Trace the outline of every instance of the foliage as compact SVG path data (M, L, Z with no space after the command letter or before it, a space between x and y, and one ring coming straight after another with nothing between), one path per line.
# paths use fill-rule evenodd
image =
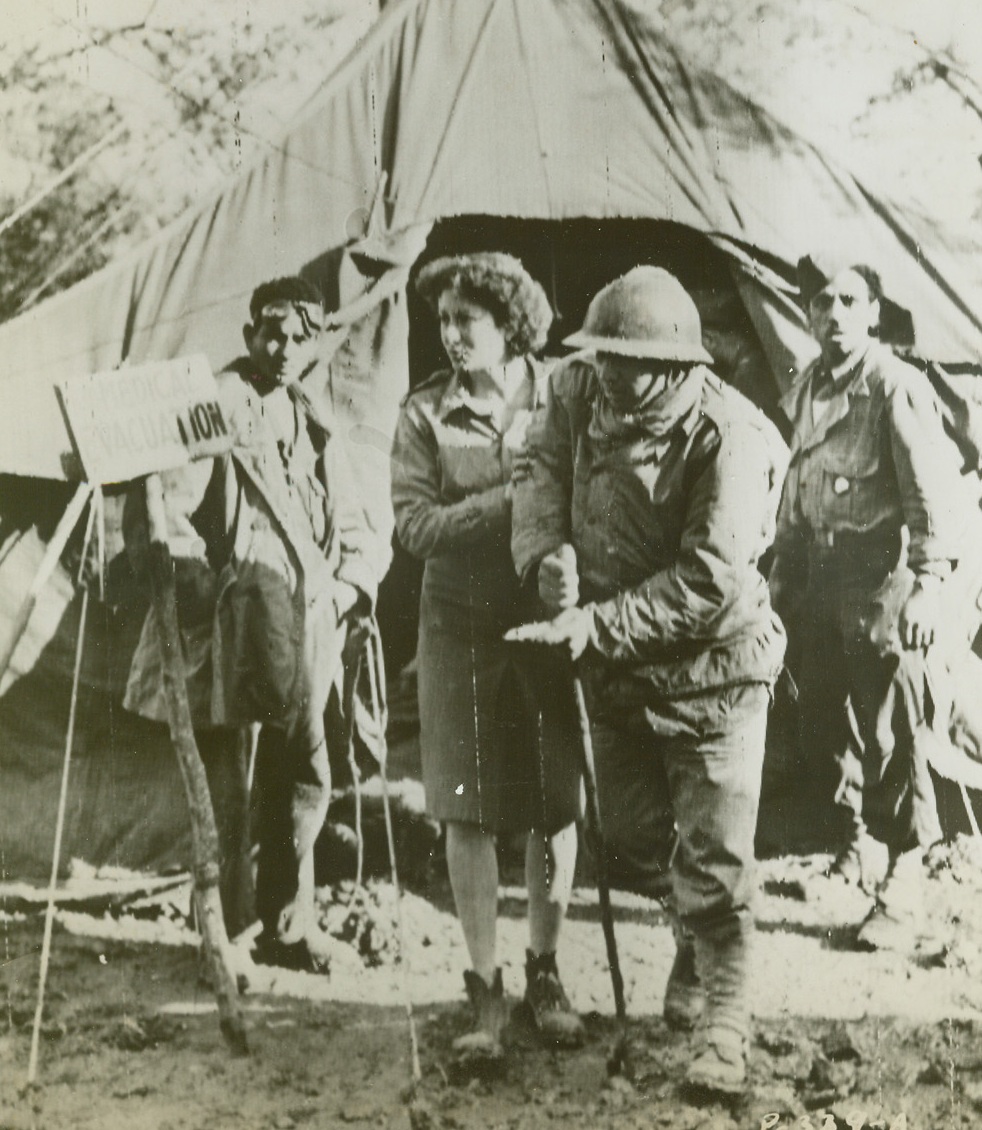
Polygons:
M110 217L120 224L126 222L126 213L121 210L120 191L114 187L98 185L88 178L81 177L70 180L44 198L0 236L0 320L13 316L33 293L45 283L58 264L64 265L52 290L67 287L105 264L111 247L109 238L92 240L93 235L105 230ZM49 178L65 169L99 139L112 115L109 107L85 106L73 109L67 107L39 127L39 136L46 135L43 156L50 168ZM7 215L21 202L7 194L0 196L0 210Z
M916 210L967 230L982 216L982 89L973 74L982 76L982 10L965 0L938 0L930 5L894 0L826 0L822 5L795 0L662 0L661 9L668 30L687 56L723 78L800 133L820 144L877 191L911 203Z
M287 6L277 0L258 0L246 7L192 5L185 0L154 0L139 21L101 28L54 16L44 35L21 46L0 45L0 216L7 216L48 186L77 158L82 162L76 172L0 235L0 321L90 274L120 252L148 237L242 166L278 144L288 122L367 27L376 10L373 0L300 0Z

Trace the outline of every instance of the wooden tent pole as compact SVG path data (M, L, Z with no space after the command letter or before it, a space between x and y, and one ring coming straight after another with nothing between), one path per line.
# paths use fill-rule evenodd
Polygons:
M150 534L150 572L153 606L156 617L166 705L171 736L178 759L188 802L191 823L195 904L217 1002L222 1033L234 1054L248 1055L248 1046L235 977L228 962L228 943L219 891L219 849L216 823L205 771L195 739L187 693L185 668L178 624L174 567L166 537L163 487L159 474L148 475L145 485Z
M74 494L48 543L33 581L14 619L0 655L0 682L7 672L18 644L26 629L40 593L51 576L93 490L89 483L85 482L79 484Z

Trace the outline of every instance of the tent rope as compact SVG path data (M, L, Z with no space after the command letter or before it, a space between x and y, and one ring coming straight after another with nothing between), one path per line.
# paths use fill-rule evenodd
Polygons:
M974 838L979 839L982 835L968 791L964 782L960 781L959 786L961 797L964 807L971 829Z
M386 738L387 716L384 662L381 650L381 639L377 623L373 620L367 645L368 655L368 670L372 709L378 730L378 749L382 798L392 882L395 894L396 920L399 948L400 979L409 1032L412 1085L414 1089L421 1082L422 1076L417 1035L409 979L409 958L405 938L401 891L399 881L387 773L387 753Z
M90 596L89 586L84 585L76 649L66 741L56 822L51 874L48 890L40 964L37 1004L33 1023L27 1081L29 1086L36 1082L38 1068L40 1031L43 1014L45 990L50 959L51 943L59 867L66 811L69 774L77 713L81 669ZM95 506L90 511L82 554L83 565L88 553L93 531Z
M361 187L360 181L338 172L334 169L299 156L288 143L275 140L256 130L247 126L234 114L226 114L204 101L200 101L176 87L176 81L186 73L191 71L195 62L193 57L177 74L166 79L117 49L109 42L97 43L84 26L55 12L49 5L45 4L50 14L61 24L90 39L92 46L99 47L170 94L178 98L199 113L233 128L237 133L250 137L267 149L286 160L296 162L328 180L350 186Z
M356 748L356 733L357 725L355 716L359 682L364 662L364 652L360 649L357 659L344 709L347 729L347 760L352 777L355 808L356 862L355 885L360 888L363 882L364 856L364 838L362 816L361 776L357 763Z
M132 210L131 206L124 204L114 210L112 206L124 192L132 188L137 182L138 176L152 157L159 154L164 146L178 137L178 130L171 129L164 140L152 151L145 153L123 179L117 184L103 201L84 218L83 224L101 208L108 208L109 212L105 219L68 253L30 293L21 303L16 312L20 314L35 304L40 297L94 245L102 238L127 219Z
M102 222L31 291L21 303L17 310L18 315L25 312L34 305L57 280L66 272L93 246L126 218L128 209L124 208L110 213Z

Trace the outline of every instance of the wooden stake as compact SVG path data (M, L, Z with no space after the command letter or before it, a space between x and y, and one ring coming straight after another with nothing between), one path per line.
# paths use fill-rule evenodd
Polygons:
M345 712L348 722L347 760L352 776L355 805L356 863L355 886L361 888L363 881L364 855L364 835L362 817L361 775L357 762L356 751L356 703L358 695L358 684L363 666L364 650L357 657L355 669L350 680L351 693L349 699L345 704Z
M195 905L217 1002L222 1033L234 1054L248 1055L248 1043L234 974L230 968L227 939L219 890L219 852L217 828L206 776L192 726L177 613L174 565L166 539L163 487L159 475L148 475L145 486L150 533L150 571L153 605L156 616L165 695L170 731L184 782L191 820Z

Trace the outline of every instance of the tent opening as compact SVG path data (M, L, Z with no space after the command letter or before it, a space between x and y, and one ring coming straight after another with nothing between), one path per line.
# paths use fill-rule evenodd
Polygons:
M694 298L702 319L704 343L716 362L716 372L747 395L773 418L777 418L778 386L734 282L727 257L703 234L677 223L642 219L575 219L556 221L469 215L437 221L412 271L408 293L410 382L413 386L447 365L435 317L415 291L414 280L422 266L440 256L495 250L514 254L545 288L556 315L544 353L557 358L569 353L561 341L580 327L591 298L602 287L637 264L662 266L676 276ZM395 542L393 563L381 589L379 610L389 668L395 674L414 656L422 567Z

